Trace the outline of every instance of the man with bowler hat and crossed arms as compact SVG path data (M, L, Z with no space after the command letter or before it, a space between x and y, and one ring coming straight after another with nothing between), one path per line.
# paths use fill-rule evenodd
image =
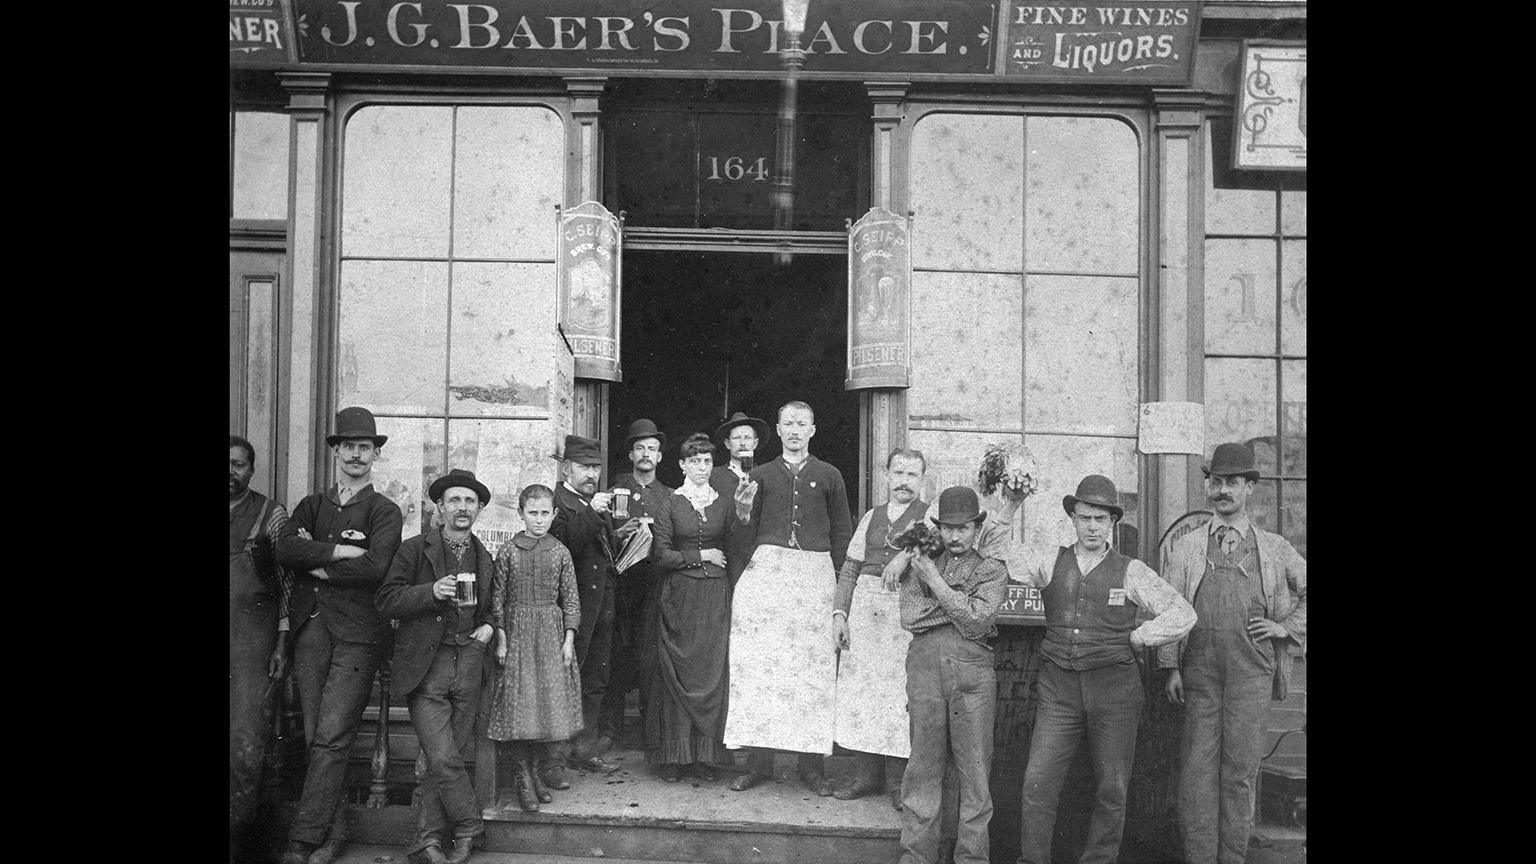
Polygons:
M1109 864L1117 859L1123 835L1126 793L1133 762L1138 725L1145 696L1135 651L1180 640L1195 623L1195 610L1148 566L1111 547L1114 525L1125 515L1112 480L1102 475L1087 475L1062 503L1071 520L1078 540L1045 557L1032 555L1009 539L1009 519L1018 502L1010 497L982 543L983 553L1006 560L1010 578L1041 590L1047 630L1042 642L1036 716L1023 784L1020 864L1049 864L1060 793L1076 752L1086 737L1098 786L1081 864ZM1138 610L1145 610L1156 617L1137 625Z
M1185 709L1178 806L1186 864L1242 864L1252 828L1255 789L1271 700L1283 700L1288 692L1292 646L1306 648L1306 562L1289 541L1252 523L1246 505L1260 476L1252 449L1240 443L1222 443L1204 467L1207 497L1214 514L1204 530L1195 530L1174 541L1162 566L1170 586L1193 604L1199 619L1186 638L1161 647L1157 667L1169 670L1165 686L1169 700Z
M898 586L901 626L912 634L904 663L910 734L910 756L901 785L901 864L936 864L941 840L941 791L946 771L952 762L958 784L958 825L953 857L954 864L984 864L989 861L989 824L993 809L989 786L996 698L993 644L997 634L995 619L1006 598L1008 575L1004 562L983 556L975 547L986 513L981 510L975 490L957 485L941 492L932 519L944 544L937 560L908 549L895 554L883 569L884 581Z
M601 708L609 683L618 573L614 564L622 543L640 524L634 516L615 530L611 513L611 493L597 491L604 462L599 441L572 434L565 437L562 455L562 481L555 489L555 514L548 533L567 547L574 561L581 607L580 625L575 638L575 649L580 668L584 729L567 742L550 746L540 771L543 784L554 789L569 788L561 762L590 771L611 773L621 766L602 757L610 741L604 742L598 731Z
M618 577L611 654L611 672L599 719L599 753L606 751L610 743L622 734L625 702L629 691L638 689L642 730L649 701L646 683L649 679L650 659L655 650L655 637L649 622L654 603L655 576L647 557L634 563ZM641 418L631 423L626 438L629 446L628 457L634 470L614 477L609 492L616 494L620 488L629 492L628 512L637 524L664 512L673 490L658 480L655 474L667 437L650 419Z
M294 509L292 520L301 538L306 570L296 570L289 611L293 644L293 672L300 695L309 758L302 796L289 833L290 842L280 864L329 864L343 853L348 830L342 804L347 758L369 697L389 632L388 618L376 611L373 598L400 544L403 520L399 507L372 487L372 467L388 437L377 433L375 417L364 407L347 407L337 413L334 430L327 439L342 474L337 483L324 492L306 496Z
M491 491L469 471L457 468L432 482L427 496L436 504L440 525L403 541L374 600L381 615L399 620L391 667L393 688L404 694L426 764L416 836L406 851L412 864L460 864L469 860L475 838L483 832L481 808L465 767L465 753L473 754L474 727L481 700L486 654L493 631L491 601L494 558L470 530L481 509L491 501ZM443 853L444 844L451 844L452 854Z

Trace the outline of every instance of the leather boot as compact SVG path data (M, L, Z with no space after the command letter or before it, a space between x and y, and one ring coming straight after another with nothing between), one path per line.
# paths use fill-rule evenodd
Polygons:
M345 851L347 845L346 840L337 837L333 827L332 835L309 856L308 864L329 864L341 858Z
M514 775L514 792L517 798L519 805L524 812L538 812L540 808L540 803L534 790L534 783L528 758L526 756L516 761Z
M884 763L884 785L889 792L892 806L898 812L902 810L901 799L901 788L908 759L897 757L886 757Z
M541 803L548 803L552 802L552 795L548 790L543 780L540 772L536 770L531 770L530 775L532 782L533 791L537 799ZM529 767L532 768L531 762Z
M452 840L452 853L446 856L443 864L464 864L471 859L475 837L457 837Z
M852 783L834 790L834 796L841 800L851 800L882 791L883 758L879 755L860 751L855 754L856 775Z
M827 797L833 794L832 786L825 776L823 756L817 753L800 753L797 758L797 773L802 783L815 794L821 797Z

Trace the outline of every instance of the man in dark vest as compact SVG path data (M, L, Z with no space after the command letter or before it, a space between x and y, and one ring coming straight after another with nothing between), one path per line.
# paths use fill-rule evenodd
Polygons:
M768 434L768 426L764 420L748 416L739 410L716 429L715 435L728 459L722 463L717 462L710 475L710 485L722 496L733 497L739 484L748 479L749 472L745 470L742 462L743 458L753 458L756 450ZM716 458L720 459L721 451L716 451Z
M628 692L638 688L642 730L649 699L645 684L649 679L650 659L655 653L654 633L649 625L650 612L654 607L655 576L647 559L641 558L619 575L615 601L615 616L611 655L611 674L600 715L598 752L605 751L612 740L622 736L624 705ZM629 491L627 526L653 521L658 514L665 512L666 503L673 490L658 480L655 472L667 439L651 420L642 418L633 422L628 429L629 458L633 471L615 476L609 491L616 494L620 488Z
M841 653L835 699L835 743L856 754L857 775L851 784L833 789L836 798L850 800L888 788L893 806L900 810L900 783L911 747L906 702L905 658L912 635L902 628L896 586L885 587L881 576L886 565L900 551L892 541L925 516L929 505L918 497L926 469L926 458L920 450L897 448L887 458L888 501L866 512L854 531L845 562L838 575L833 612L834 646Z
M973 488L953 486L941 492L933 520L944 545L937 559L905 549L891 558L884 574L899 581L900 626L913 634L904 660L911 749L901 789L901 864L936 864L941 840L941 799L945 774L952 767L958 788L958 821L953 859L956 864L986 864L989 860L989 824L993 810L988 779L992 758L997 686L992 644L997 634L995 620L1007 595L1007 570L1003 562L984 557L974 548L986 518Z
M429 499L435 501L440 525L403 541L374 600L381 615L398 620L390 675L395 691L404 694L426 764L416 838L406 851L412 864L461 864L469 859L475 837L483 832L481 808L465 767L465 753L473 754L473 730L481 698L487 647L492 635L491 594L494 558L470 530L481 509L490 502L490 490L469 471L455 468L429 486ZM451 843L453 853L445 856L443 845Z
M1117 859L1123 833L1126 797L1144 692L1135 652L1181 639L1196 622L1193 608L1150 568L1110 547L1114 526L1125 514L1112 481L1103 475L1088 475L1063 502L1078 539L1047 558L1032 556L1008 539L1009 524L1003 519L983 542L983 552L1006 560L1010 578L1041 590L1047 629L1041 648L1037 710L1023 784L1020 864L1049 864L1060 793L1078 747L1086 737L1095 772L1097 793L1081 864L1109 864ZM1156 616L1137 626L1139 609Z
M293 671L301 699L309 758L302 796L289 832L290 844L280 864L329 864L341 856L348 833L343 796L347 760L388 641L389 619L376 611L373 598L399 546L404 521L399 507L372 487L372 467L388 437L378 434L374 416L364 407L348 407L337 413L334 431L327 439L342 475L325 493L309 494L294 508L293 521L303 542L303 570L296 571L290 609L293 632Z
M1165 645L1159 652L1158 666L1169 670L1165 686L1169 700L1184 707L1185 717L1178 802L1186 862L1193 864L1243 864L1251 831L1256 780L1263 751L1265 722L1271 701L1286 698L1293 645L1304 650L1306 633L1306 562L1289 541L1252 523L1245 508L1260 476L1252 449L1236 442L1220 444L1204 468L1208 500L1215 514L1204 529L1192 531L1174 542L1164 563L1164 574L1174 589L1192 602L1199 618L1186 640Z
M555 514L548 533L567 547L575 566L581 610L580 626L575 637L576 654L580 667L584 729L561 746L550 746L540 773L545 786L554 789L570 788L560 762L567 761L574 767L606 774L618 770L620 764L603 759L604 748L612 741L604 742L598 730L601 707L609 683L617 585L616 558L622 543L635 528L632 520L616 531L611 514L611 493L597 491L604 462L599 441L575 435L566 435L562 455L562 481L555 490Z
M229 653L230 697L230 826L231 862L257 861L262 858L256 814L266 749L272 722L272 694L287 668L287 647L284 632L290 628L285 609L292 580L281 567L298 565L297 534L283 505L249 488L257 460L253 445L241 436L230 435L230 630Z

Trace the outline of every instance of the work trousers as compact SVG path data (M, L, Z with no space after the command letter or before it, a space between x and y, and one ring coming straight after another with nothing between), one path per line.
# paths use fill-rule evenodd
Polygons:
M244 849L258 808L265 757L272 724L273 681L268 677L268 663L278 638L275 602L269 600L236 608L232 603L229 651L230 701L230 830L232 846L240 846L241 850L231 854L239 860L255 859L255 851Z
M996 703L996 676L992 649L962 636L956 628L948 624L913 636L906 658L906 687L912 749L901 784L901 864L934 864L938 859L942 832L941 799L946 767L953 766L958 788L958 820L953 860L957 864L986 864L990 859L989 824L993 809L989 786Z
M583 758L603 754L593 751L600 735L598 726L610 676L614 624L616 612L616 581L608 576L602 581L598 596L583 598L581 623L574 640L574 647L580 670L583 729L569 740L549 745L540 767L562 764L569 757ZM597 613L590 616L590 627L588 610Z
M598 733L617 740L622 734L627 693L638 688L642 731L649 701L648 683L657 650L653 622L656 580L648 563L642 561L635 564L619 578L614 597L615 612L610 647L610 673L602 703Z
M1068 771L1082 741L1086 738L1096 781L1096 796L1081 864L1109 864L1117 859L1124 827L1127 789L1133 763L1137 731L1145 695L1137 663L1132 658L1120 663L1086 671L1069 670L1043 658L1037 682L1038 704L1022 792L1021 849L1019 864L1049 864L1060 795Z
M316 618L304 622L294 644L294 675L303 709L305 733L309 754L303 792L289 834L289 839L318 844L330 837L345 841L348 831L342 800L348 755L353 744L386 646L365 644L333 639L323 620Z
M480 708L486 647L480 642L462 646L440 644L420 685L407 695L410 717L426 762L426 774L419 780L422 794L415 842L407 849L408 854L452 839L479 835L483 830L480 807L466 769L465 758L473 759L475 722Z

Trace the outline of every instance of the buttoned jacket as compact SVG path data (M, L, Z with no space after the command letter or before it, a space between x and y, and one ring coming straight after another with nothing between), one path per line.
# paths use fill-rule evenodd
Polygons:
M389 633L387 617L379 615L373 599L400 544L404 518L399 507L368 484L342 505L334 485L324 493L308 495L293 509L292 524L309 531L312 541L297 541L299 563L294 565L294 582L289 609L291 632L296 635L311 618L322 618L334 639L378 645ZM367 550L361 557L332 562L333 545L353 545ZM308 571L321 566L329 578L319 580Z
M441 577L458 573L458 567L450 562L448 546L437 527L403 541L376 596L375 603L380 615L398 620L391 670L392 685L397 693L408 694L421 683L442 640L445 624L455 612L455 600L438 600L431 587ZM476 557L476 604L474 612L474 626L491 623L494 559L478 538L470 535L472 552Z

